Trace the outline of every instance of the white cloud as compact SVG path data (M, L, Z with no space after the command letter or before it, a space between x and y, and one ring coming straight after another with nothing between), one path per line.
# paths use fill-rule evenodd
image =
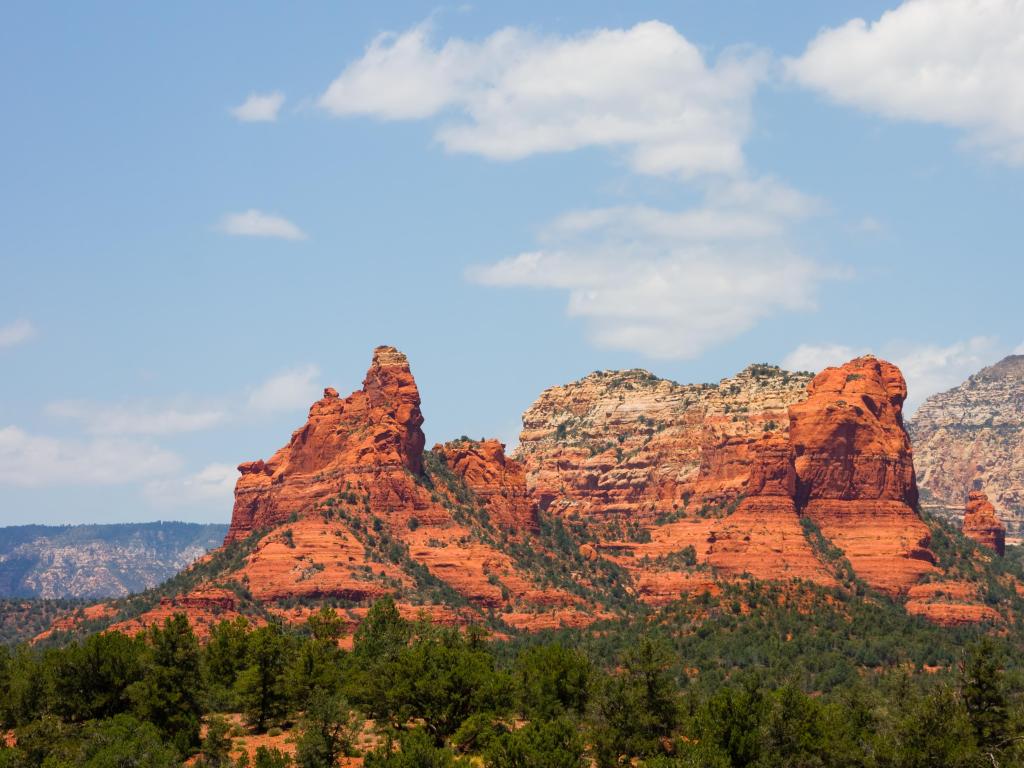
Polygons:
M308 365L297 369L287 371L272 377L252 391L248 399L248 407L255 411L267 412L307 408L320 396L316 380L320 372L316 366Z
M144 493L154 504L167 507L203 505L223 505L225 509L229 507L233 498L234 487L239 475L236 467L225 464L214 463L208 465L196 473L182 477L167 478L151 481L144 486Z
M884 225L877 219L871 216L864 216L858 223L857 228L859 231L872 234L880 232L884 230Z
M1013 354L1018 355L1024 355L1024 343L1022 343L1016 347L1013 351Z
M0 484L27 487L66 485L121 485L175 472L180 468L181 462L178 456L151 444L129 440L105 438L85 441L64 439L30 434L15 426L0 427Z
M749 130L752 93L767 71L768 59L759 53L728 51L710 66L696 47L666 23L651 21L626 29L602 29L571 37L539 37L517 28L504 28L478 43L452 38L437 47L431 43L428 25L374 39L362 58L349 65L320 97L320 106L337 116L366 115L388 120L425 119L442 113L452 116L438 128L437 137L448 151L473 153L500 160L513 160L539 153L570 151L586 147L623 148L634 171L651 174L737 173L743 166L742 144Z
M802 371L819 372L825 368L840 365L867 352L867 349L857 349L841 344L825 344L819 345L801 344L784 358L781 365L784 369L795 371Z
M823 92L835 101L893 118L937 123L966 130L969 143L982 146L1009 163L1024 164L1024 65L1024 4L1017 0L909 0L872 23L856 18L839 27L824 30L810 43L801 58L787 60L787 70L799 83Z
M15 346L31 339L36 333L35 329L31 322L25 319L19 319L5 326L0 326L0 348Z
M224 215L217 227L223 232L232 235L279 238L290 240L304 240L308 236L294 224L285 218L254 209L250 209L244 212Z
M670 212L639 206L576 212L562 217L547 230L545 248L470 269L468 278L485 285L559 289L569 291L568 315L587 319L592 340L602 346L630 349L658 358L687 358L752 328L758 321L783 311L813 310L819 283L841 274L794 253L780 236L790 220L810 213L815 207L812 200L771 180L756 180L710 188L704 206L690 211Z
M878 356L895 364L900 368L907 382L909 392L904 412L911 413L930 395L955 387L971 375L999 358L1005 348L996 339L988 337L975 337L945 346L930 344L914 344L903 342L889 342L876 352ZM802 344L782 360L782 367L791 370L806 370L818 372L829 366L835 366L869 352L866 348L856 348L840 344L826 344L818 345Z
M166 435L204 430L222 423L228 415L223 409L213 408L165 407L148 403L139 403L127 405L107 405L81 401L60 401L47 405L46 410L49 416L81 422L89 433L104 435Z
M237 119L244 122L271 122L276 121L279 111L285 100L284 94L278 91L265 94L252 93L241 105L231 108L230 112Z

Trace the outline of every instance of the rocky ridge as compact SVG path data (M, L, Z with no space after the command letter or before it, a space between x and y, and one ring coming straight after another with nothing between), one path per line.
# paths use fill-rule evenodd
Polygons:
M867 355L816 375L790 374L770 366L754 366L716 385L681 386L640 371L596 373L572 384L546 390L524 416L523 436L515 458L497 440L456 440L424 451L419 393L404 355L389 346L376 349L362 389L343 399L331 388L311 408L308 420L272 458L241 464L232 523L223 549L198 564L141 610L117 611L115 626L135 631L181 609L203 630L219 619L246 612L258 622L278 617L297 622L323 602L339 606L354 627L371 601L392 594L405 615L424 614L441 623L485 622L498 632L579 626L704 594L717 595L728 583L756 579L786 584L798 580L859 595L866 586L906 602L907 610L944 624L1003 620L977 584L942 567L930 546L930 528L918 515L912 452L901 414L907 386L895 366Z
M918 482L923 492L922 506L952 518L962 516L968 492L980 488L984 489L1011 538L1020 539L1024 534L1024 355L1013 355L976 373L954 389L928 397L910 420L909 430L913 440Z

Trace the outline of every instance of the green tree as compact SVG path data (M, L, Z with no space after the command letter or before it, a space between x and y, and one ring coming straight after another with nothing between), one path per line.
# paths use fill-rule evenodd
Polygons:
M565 712L582 715L587 705L592 666L584 654L557 644L547 644L530 648L518 655L515 662L515 678L520 710L526 719L552 719Z
M503 686L507 688L507 679L496 671L493 657L488 647L474 640L472 634L465 636L456 629L438 629L419 639L402 652L399 660L400 678L403 682L397 706L390 712L400 723L409 718L422 718L428 731L440 746L471 714L495 711Z
M340 757L351 753L358 728L357 720L345 701L337 695L320 688L314 690L300 726L300 733L297 743L296 761L301 768L335 768Z
M274 623L255 630L249 637L248 650L248 666L239 676L237 683L238 698L248 721L259 732L265 731L269 725L282 719L290 709L287 697L287 667L286 663L287 641L281 628Z
M399 657L406 650L412 635L412 625L400 617L393 600L388 596L374 603L354 634L352 652L346 657L344 691L347 699L361 708L369 717L381 720L390 720L396 724L395 717L408 682L399 671Z
M991 638L985 637L970 649L961 667L960 676L961 694L978 747L987 754L997 755L1010 741L1010 722L1000 662L995 646Z
M402 734L400 737L397 751L391 737L387 738L379 747L365 756L364 768L453 768L460 764L449 750L435 745L433 737L421 729L417 728Z
M324 607L310 618L308 625L311 636L301 643L289 673L290 694L297 707L305 708L316 691L322 691L332 696L338 695L342 688L344 654L339 647L339 641L344 632L344 622L332 608Z
M201 657L198 641L185 615L180 613L166 619L162 626L152 626L147 634L149 652L142 679L130 687L129 693L139 717L154 724L182 755L186 755L199 745L200 721L202 714L203 683L201 671Z
M212 628L209 639L204 649L204 669L209 689L212 705L219 707L230 707L235 704L233 690L239 675L246 667L248 655L248 640L251 629L249 622L245 617L239 616L231 620L223 620Z
M903 705L888 733L881 738L878 749L884 762L901 768L964 768L985 764L979 762L970 721L964 708L952 689L944 685L925 696L919 696Z
M486 768L580 768L584 763L583 757L584 745L579 730L571 720L563 717L552 720L532 721L522 728L502 735L494 739L486 751L484 757Z
M253 768L289 768L293 763L292 759L285 753L276 748L264 746L260 746L255 753L255 758L253 764Z
M129 710L132 703L128 691L143 678L145 645L142 638L133 638L118 632L90 634L83 642L70 645L54 656L49 667L52 683L55 712L70 721L82 722L88 720L109 718Z
M208 720L206 733L202 741L202 765L211 768L227 768L231 765L230 755L232 744L232 740L230 736L231 725L224 717L214 716Z
M8 669L7 695L0 702L0 713L3 717L4 725L10 727L27 724L45 713L49 698L48 676L43 664L39 662L27 646L23 645L18 647L9 660Z
M680 717L676 685L670 673L672 658L666 647L645 636L641 638L636 647L624 656L622 673L605 678L591 716L591 735L594 747L594 755L599 766L612 766L618 764L620 756L645 757L659 754L670 739Z

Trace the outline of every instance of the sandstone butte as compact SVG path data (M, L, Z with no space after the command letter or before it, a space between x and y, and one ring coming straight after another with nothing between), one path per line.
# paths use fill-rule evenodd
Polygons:
M456 440L425 451L419 393L406 357L392 347L379 347L361 388L344 399L332 388L310 408L308 420L272 458L240 464L232 520L225 544L247 544L241 563L115 626L135 631L181 609L190 615L200 632L241 610L241 596L290 621L303 620L318 601L341 602L353 629L372 600L390 593L407 616L426 615L439 622L459 624L488 618L511 631L584 626L621 610L611 592L658 607L697 592L717 592L722 581L748 577L785 582L800 578L828 586L850 579L843 557L863 582L907 601L907 609L942 623L1000 619L971 585L946 579L929 548L929 529L916 512L917 493L911 448L901 416L907 387L895 366L867 355L813 377L759 364L715 385L679 385L640 371L594 373L575 383L546 390L524 414L520 446L511 458L497 440ZM542 519L558 521L577 536L570 551L542 534Z
M995 509L984 492L977 490L969 492L963 522L963 531L966 536L993 550L1000 556L1005 555L1005 542L1006 528L999 520L996 515Z

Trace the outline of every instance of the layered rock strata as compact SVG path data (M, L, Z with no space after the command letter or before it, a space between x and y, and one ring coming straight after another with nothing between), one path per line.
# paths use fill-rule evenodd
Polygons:
M724 503L738 498L745 490L750 471L750 448L763 434L788 431L787 406L802 399L810 374L785 372L773 366L755 365L717 384L681 385L641 370L594 372L579 381L545 390L523 415L523 428L515 455L526 467L528 485L541 509L553 514L606 520L625 519L646 522L694 503Z

